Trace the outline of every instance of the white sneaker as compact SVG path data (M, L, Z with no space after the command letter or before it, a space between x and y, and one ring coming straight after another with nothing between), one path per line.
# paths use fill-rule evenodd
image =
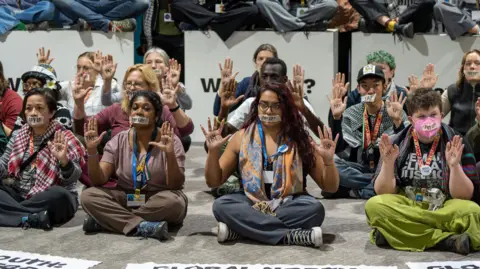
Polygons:
M218 226L217 241L219 242L223 242L232 241L238 239L240 236L236 233L231 230L225 223L219 222L218 221Z

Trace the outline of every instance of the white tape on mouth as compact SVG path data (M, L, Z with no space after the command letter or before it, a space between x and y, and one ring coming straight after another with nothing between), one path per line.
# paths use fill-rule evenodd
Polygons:
M30 126L34 126L43 124L43 117L27 117L27 122Z
M375 98L376 98L376 94L373 94L369 95L365 95L361 97L361 101L365 103L369 103L374 102Z
M281 121L281 117L278 115L268 116L270 115L259 115L259 117L260 121L265 122L273 123L275 122L279 122Z
M133 116L132 119L132 123L135 124L147 125L149 123L149 119L145 117L139 116Z
M424 125L422 129L425 131L430 131L436 129L438 126L439 125L435 123L435 124Z
M474 70L476 71L465 71L465 74L470 77L476 77L480 75L480 71Z

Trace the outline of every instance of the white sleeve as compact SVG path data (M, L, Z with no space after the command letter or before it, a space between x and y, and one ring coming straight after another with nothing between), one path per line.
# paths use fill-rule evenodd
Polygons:
M255 98L251 97L253 98L249 98L242 103L236 110L229 114L229 116L228 123L233 126L237 129L240 129L244 124L248 114L249 114L251 106L252 103Z

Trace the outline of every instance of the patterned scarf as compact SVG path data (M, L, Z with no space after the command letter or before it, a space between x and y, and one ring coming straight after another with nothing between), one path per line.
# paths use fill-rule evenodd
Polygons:
M262 143L258 131L257 122L245 129L245 133L242 142L239 155L239 164L243 187L246 195L254 204L254 209L264 202L269 201L265 193L263 176L263 162ZM274 173L273 183L271 187L271 196L273 200L279 199L280 200L286 197L294 194L303 192L303 173L302 163L297 151L296 147L290 144L287 152L279 156L273 163ZM252 132L254 132L252 140Z
M60 170L58 161L51 152L48 146L46 146L37 154L35 163L36 161L36 177L34 186L27 195L27 199L38 193L43 191L53 185L61 185ZM29 147L30 135L32 134L32 130L29 125L25 124L18 132L13 145L8 164L8 174L18 179L21 177L21 173L20 168L24 160L24 156ZM62 125L55 121L52 121L42 137L42 141L49 139L54 133L59 131L64 133L67 143L68 151L67 155L69 160L79 162L80 166L84 165L86 152L83 146L76 138L71 131L65 129Z
M395 163L394 173L397 182L402 182L399 176L401 167L403 166L411 152L411 146L413 142L412 133L413 127L410 126L391 138L393 144L399 145L399 155ZM465 146L462 156L461 163L463 170L466 175L474 183L474 194L472 199L478 203L480 200L480 181L476 169L476 162L470 146L463 141ZM460 135L447 125L442 123L442 130L443 134L439 143L440 147L442 167L442 174L443 178L441 188L442 192L447 195L447 197L451 198L449 191L449 181L450 173L445 156L446 145L448 141L451 141L455 135ZM374 178L375 181L381 170L382 161L380 160Z

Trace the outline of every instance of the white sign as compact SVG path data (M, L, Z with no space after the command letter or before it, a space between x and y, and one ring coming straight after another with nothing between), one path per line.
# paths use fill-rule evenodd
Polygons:
M165 264L145 263L143 264L128 264L126 269L396 269L396 266L367 266L363 265L357 266L331 265L324 265L320 266L316 265L267 265L257 264L253 265L247 264L242 265L236 264Z
M3 65L5 76L9 81L12 88L21 92L21 78L22 74L30 70L37 62L36 55L40 47L51 50L51 57L55 59L51 64L56 71L58 80L63 81L73 80L76 70L76 64L78 56L84 52L101 50L105 54L111 54L118 65L115 77L119 82L123 81L123 77L128 67L134 64L134 44L132 32L118 33L109 33L85 31L84 32L59 30L53 30L48 32L42 31L29 32L25 31L13 31L1 36L0 37L0 52L1 50L0 60Z
M92 267L101 263L97 261L92 261L70 258L59 257L47 255L34 254L30 253L14 251L8 251L0 250L0 268L23 269L45 269L50 268L73 269L87 269Z
M406 263L409 268L412 269L480 269L480 261L446 261L448 262L443 261L441 262L410 262Z
M280 59L286 61L289 78L292 79L292 68L294 64L300 64L305 70L305 90L314 109L323 122L327 122L328 111L330 106L326 94L330 94L332 86L331 82L337 69L337 32L310 32L308 38L303 32L296 32L281 34L269 31L251 32L236 32L225 43L213 32L205 34L201 31L191 31L185 33L185 79L187 90L193 101L193 108L187 112L196 126L192 139L193 142L204 142L205 138L198 125L206 125L208 117L212 117L215 97L220 84L220 74L218 63L223 63L225 58L230 57L233 61L233 72L238 72L237 81L241 81L245 77L251 76L255 70L253 55L258 46L265 43L269 43L276 47Z

